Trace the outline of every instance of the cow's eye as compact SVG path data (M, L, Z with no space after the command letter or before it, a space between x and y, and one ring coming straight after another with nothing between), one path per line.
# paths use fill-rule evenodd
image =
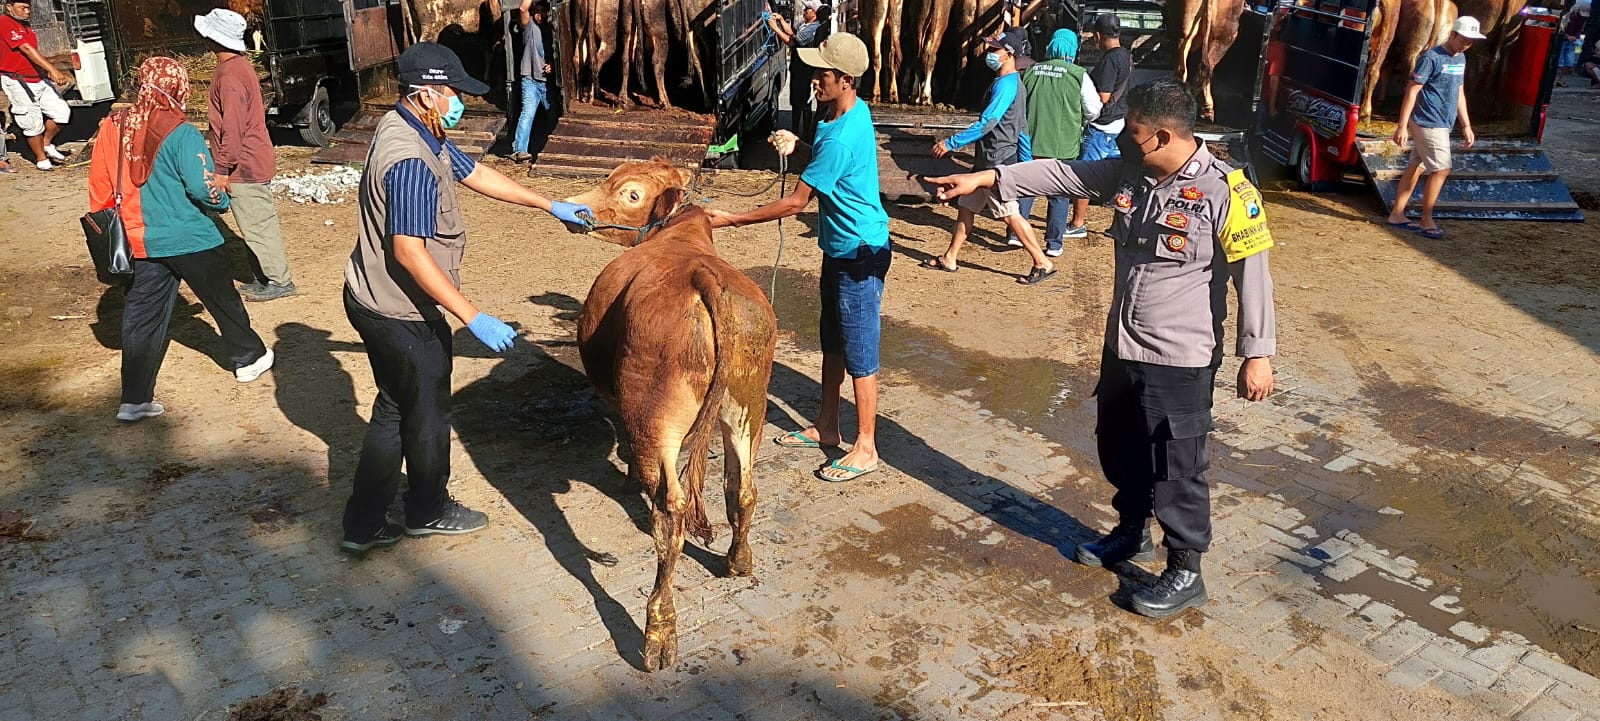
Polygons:
M640 201L640 194L636 191L629 191L629 197L630 201L636 203Z

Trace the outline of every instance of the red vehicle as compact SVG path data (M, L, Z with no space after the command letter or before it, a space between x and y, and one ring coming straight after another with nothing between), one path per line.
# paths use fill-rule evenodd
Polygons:
M1283 0L1275 7L1246 8L1239 39L1222 64L1248 62L1251 29L1262 39L1254 81L1256 116L1254 139L1260 151L1292 169L1299 183L1310 190L1329 188L1341 182L1348 171L1363 167L1386 205L1395 203L1397 180L1408 158L1388 141L1394 111L1375 100L1374 118L1391 111L1390 120L1363 129L1359 121L1362 90L1368 73L1377 71L1366 63L1377 0ZM1582 220L1582 213L1539 146L1554 83L1560 46L1556 33L1560 11L1529 7L1523 10L1521 26L1505 53L1506 66L1500 86L1492 90L1502 112L1492 120L1475 111L1479 126L1495 128L1495 132L1482 132L1473 149L1457 148L1454 168L1436 206L1436 217L1539 220ZM1490 105L1490 99L1471 98L1473 106Z

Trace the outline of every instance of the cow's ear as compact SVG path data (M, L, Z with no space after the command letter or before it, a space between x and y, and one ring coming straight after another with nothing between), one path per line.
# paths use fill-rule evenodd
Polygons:
M653 222L667 218L674 212L684 196L685 192L683 188L670 187L664 189L657 197L653 205L648 219Z

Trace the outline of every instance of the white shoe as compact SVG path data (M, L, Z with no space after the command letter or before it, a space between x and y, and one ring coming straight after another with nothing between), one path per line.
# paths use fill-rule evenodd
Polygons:
M54 171L54 166L48 158L37 162L36 164L36 168L41 171Z
M276 356L269 348L264 355L256 361L244 367L236 369L235 373L237 382L247 383L255 380L272 367Z
M1064 252L1064 247L1060 246L1045 249L1045 254L1049 257L1060 257Z
M1024 247L1024 245L1020 239L1013 237L1007 239L1007 245L1010 247Z
M116 416L118 420L133 422L146 418L159 416L164 413L164 406L153 401L141 404L120 404L118 412Z
M67 158L53 145L46 145L44 148L44 152L49 159L58 162L65 162Z

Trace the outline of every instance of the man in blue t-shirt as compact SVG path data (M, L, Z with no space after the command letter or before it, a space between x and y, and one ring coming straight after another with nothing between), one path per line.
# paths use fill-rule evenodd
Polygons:
M815 470L817 478L831 482L850 481L878 469L875 428L878 387L881 300L891 257L887 216L880 199L877 141L869 108L856 94L855 83L871 66L865 44L853 34L831 34L818 48L798 48L797 57L813 69L812 82L820 112L811 159L792 194L744 214L711 209L712 227L741 226L795 216L807 207L814 193L819 198L818 235L822 251L820 332L823 357L821 410L813 426L774 438L776 445L793 448L837 447L842 441L839 419L844 374L852 376L859 433L848 454ZM779 130L771 140L780 155L790 156L799 144L796 134Z
M1459 118L1463 130L1464 146L1470 148L1475 142L1463 87L1466 66L1465 51L1475 42L1484 38L1477 19L1465 15L1457 20L1448 41L1420 55L1410 78L1392 141L1402 148L1409 137L1415 143L1408 165L1399 180L1398 191L1388 219L1388 225L1419 233L1431 239L1443 238L1445 234L1433 219L1433 209L1451 168L1450 133ZM1424 173L1428 176L1423 191L1419 223L1407 219L1406 209L1412 194Z

